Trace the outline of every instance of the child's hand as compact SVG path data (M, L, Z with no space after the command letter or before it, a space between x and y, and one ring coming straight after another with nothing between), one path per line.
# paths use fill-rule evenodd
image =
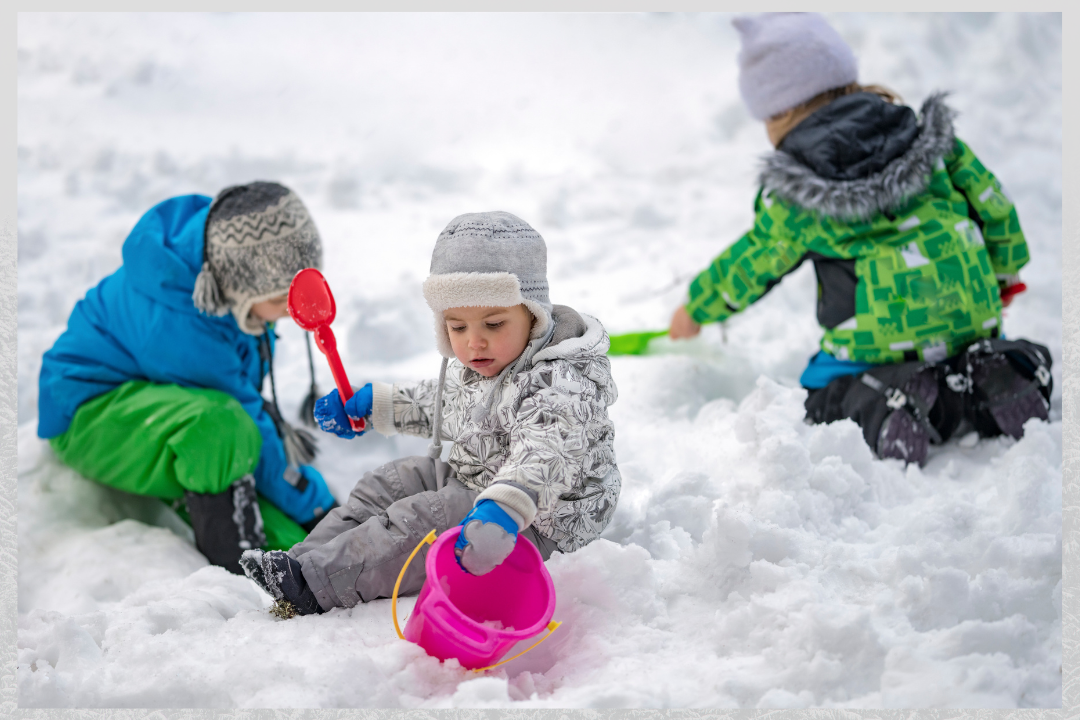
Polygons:
M673 339L684 339L696 336L699 334L701 326L692 319L686 311L684 306L680 306L673 315L669 331L669 336Z
M357 391L343 406L337 388L316 401L314 411L315 419L322 430L347 439L363 434L367 431L356 432L351 429L349 417L358 420L365 417L371 413L373 398L373 386L369 383Z
M455 553L458 564L467 572L474 575L486 574L504 561L514 549L518 534L523 528L507 511L504 505L494 500L486 499L477 504L461 523L462 529L455 543Z

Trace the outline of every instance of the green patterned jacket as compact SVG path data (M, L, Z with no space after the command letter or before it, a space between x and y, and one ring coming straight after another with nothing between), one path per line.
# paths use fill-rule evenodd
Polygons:
M961 351L975 339L997 336L1002 318L997 276L1015 275L1029 256L1014 206L995 177L953 133L950 111L936 94L923 105L918 133L908 150L878 173L852 181L824 179L783 151L768 157L755 203L755 225L691 282L687 311L698 324L724 320L761 298L772 286L808 258L814 261L818 279L818 318L825 331L820 347L839 359L883 363L920 359L938 361Z

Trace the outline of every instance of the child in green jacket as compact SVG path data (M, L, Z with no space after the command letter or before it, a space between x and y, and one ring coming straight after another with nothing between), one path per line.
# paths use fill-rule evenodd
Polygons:
M827 422L847 417L861 424L867 444L879 455L923 464L930 442L942 442L960 429L976 429L983 435L1023 435L1022 423L1032 416L1046 419L1050 390L1048 350L1029 342L1001 340L1002 304L1023 288L1017 274L1030 258L1014 206L998 181L954 133L951 112L940 93L925 101L918 116L886 88L859 85L854 55L836 31L815 13L771 13L734 21L741 35L740 90L753 116L763 121L776 151L765 158L752 229L724 251L689 286L689 302L674 313L669 334L676 339L696 335L702 323L722 321L753 303L806 260L813 261L818 281L817 317L824 330L821 347L803 374L808 421Z

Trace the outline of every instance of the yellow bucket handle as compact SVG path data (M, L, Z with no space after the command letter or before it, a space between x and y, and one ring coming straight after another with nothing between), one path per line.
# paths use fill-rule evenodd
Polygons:
M399 638L406 640L400 628L396 610L398 594L403 577L415 556L424 545L434 543L436 536L434 528L426 535L411 553L399 574L396 581L392 597L392 613L395 629ZM549 638L556 629L561 626L561 622L552 620L547 626L548 634L522 651L511 657L489 666L473 669L472 672L480 672L500 666L513 660L528 652L545 640Z
M550 637L551 635L562 623L554 620L547 624L548 634L524 650L511 657L489 666L473 669L473 672L480 672L497 667L501 665L517 658L533 649L542 642Z
M434 529L425 536L412 552L409 556L405 564L399 573L394 588L392 598L392 612L395 629L399 638L405 640L399 624L396 609L398 592L404 575L416 554L426 544L431 544L435 541L436 533Z

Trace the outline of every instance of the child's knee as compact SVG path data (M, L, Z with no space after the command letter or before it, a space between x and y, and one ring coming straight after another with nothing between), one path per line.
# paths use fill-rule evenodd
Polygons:
M402 458L389 463L381 468L385 472L385 476L399 485L402 498L428 491L436 491L445 484L446 479L445 466L440 460L418 455Z
M261 437L257 426L252 418L244 409L237 399L225 393L212 390L198 390L194 403L198 410L194 420L203 431L210 432L217 432L238 442L249 442Z
M202 493L217 493L225 491L235 480L254 471L260 456L262 438L257 426L236 399L223 393L214 392L210 397L203 394L199 393L198 409L177 433L170 444L176 456L177 481L186 489Z
M440 461L424 456L411 456L394 460L365 473L354 487L350 494L349 503L360 511L369 512L386 509L395 502L425 492L436 490L445 483L446 477L445 472L440 472Z

